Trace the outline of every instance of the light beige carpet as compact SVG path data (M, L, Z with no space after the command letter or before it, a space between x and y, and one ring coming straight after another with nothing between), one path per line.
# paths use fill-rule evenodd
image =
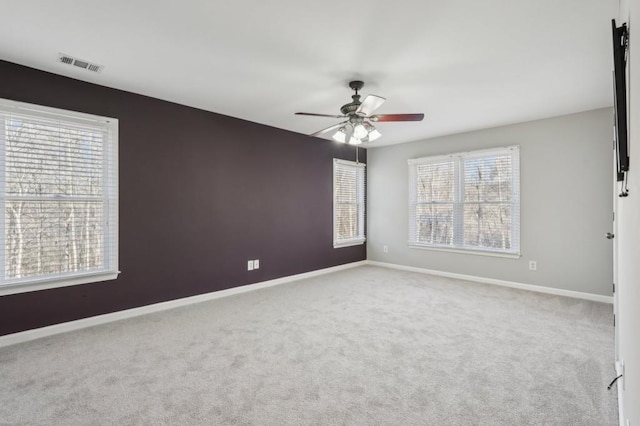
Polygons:
M0 425L122 425L131 424L326 425L363 424L382 425L615 425L617 421L616 393L605 388L614 375L612 309L610 305L367 266L178 309L131 319L0 349Z

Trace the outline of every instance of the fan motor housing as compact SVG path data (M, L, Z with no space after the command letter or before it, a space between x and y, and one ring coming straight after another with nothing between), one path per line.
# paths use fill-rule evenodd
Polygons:
M360 95L355 94L357 95L352 95L353 102L343 105L340 109L341 113L348 116L354 115L361 103L360 100Z

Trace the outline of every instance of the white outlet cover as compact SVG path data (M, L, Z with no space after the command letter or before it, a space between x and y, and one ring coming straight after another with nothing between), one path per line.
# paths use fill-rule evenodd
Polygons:
M250 271L254 269L254 262L253 260L249 260L247 264L247 270Z
M259 259L257 259L253 261L254 263L254 269L259 269L260 262Z

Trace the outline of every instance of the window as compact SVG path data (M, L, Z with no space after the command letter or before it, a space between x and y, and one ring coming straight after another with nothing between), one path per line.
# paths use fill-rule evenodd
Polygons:
M362 244L366 241L365 234L365 164L342 160L334 158L334 208L333 212L334 222L334 248Z
M117 120L0 99L0 212L0 236L3 242L0 246L0 294L8 294L117 278L118 269L118 239Z
M520 215L519 192L519 147L511 147L409 160L409 245L415 247L436 248L490 252L508 255L519 255L519 219Z

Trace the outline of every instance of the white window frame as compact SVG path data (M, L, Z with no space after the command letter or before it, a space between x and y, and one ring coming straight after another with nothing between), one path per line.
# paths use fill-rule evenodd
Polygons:
M333 244L334 248L338 248L359 245L366 243L365 226L365 219L366 199L365 195L366 187L366 164L339 159L334 158L333 165ZM356 170L357 176L356 182L357 226L358 234L355 238L338 239L337 231L338 227L336 207L337 205L337 187L336 183L337 171L340 168L349 168Z
M0 113L7 114L14 113L39 118L63 120L69 122L82 124L95 123L104 128L109 136L104 140L103 157L104 185L102 199L104 203L103 225L105 250L104 257L104 269L98 270L63 273L6 280L5 251L4 247L0 247L0 296L75 285L111 280L116 279L120 272L118 268L118 148L118 120L113 118L99 116L9 100L0 98ZM5 139L4 120L0 114L0 244L5 245L5 223L4 215L6 201L12 198L5 193Z
M409 231L408 246L412 248L502 257L513 258L521 258L520 245L520 169L519 146L513 146L487 149L443 155L425 157L408 160L409 178ZM461 235L464 231L464 216L463 211L464 199L464 171L462 165L463 160L472 158L503 155L507 154L511 155L512 175L511 214L512 221L511 226L511 248L505 250L486 247L477 247L460 244L463 239ZM453 228L452 244L433 244L417 241L416 223L417 190L416 186L417 182L416 170L418 165L453 161L454 173Z

